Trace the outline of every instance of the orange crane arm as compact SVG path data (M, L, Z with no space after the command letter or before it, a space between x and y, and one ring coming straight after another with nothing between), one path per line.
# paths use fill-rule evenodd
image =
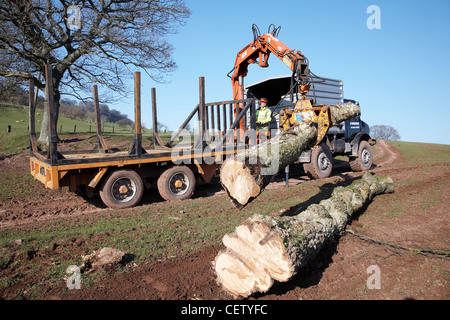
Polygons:
M271 53L272 53L285 63L289 67L291 71L296 73L297 78L304 82L306 82L309 72L307 58L298 50L292 50L275 37L274 33L278 29L274 29L271 33L264 34L255 38L255 39L240 51L238 52L235 63L233 73L231 77L233 89L233 99L243 99L243 77L247 76L249 64L259 63L257 64L261 67L268 67L268 60Z

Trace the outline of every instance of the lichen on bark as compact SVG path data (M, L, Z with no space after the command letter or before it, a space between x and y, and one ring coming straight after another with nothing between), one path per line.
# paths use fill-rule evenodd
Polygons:
M272 286L273 280L282 281L287 281L300 269L312 261L323 247L343 232L348 221L378 194L393 192L394 184L390 177L379 177L367 171L362 177L356 180L346 187L339 186L334 189L330 198L322 200L317 204L312 204L302 211L297 212L292 216L271 216L256 214L237 227L234 233L224 236L224 244L227 248L216 256L215 263L215 268L218 280L229 293L246 297L257 291L265 292ZM239 283L239 288L234 287L234 283ZM226 259L220 255L226 253ZM253 273L256 279L251 279Z

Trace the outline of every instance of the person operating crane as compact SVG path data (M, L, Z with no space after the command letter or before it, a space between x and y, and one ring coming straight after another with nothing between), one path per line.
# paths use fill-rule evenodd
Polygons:
M256 115L256 119L257 131L260 132L260 136L262 135L266 136L269 130L271 119L272 114L271 110L267 107L268 100L264 97L260 99L260 108L257 110Z

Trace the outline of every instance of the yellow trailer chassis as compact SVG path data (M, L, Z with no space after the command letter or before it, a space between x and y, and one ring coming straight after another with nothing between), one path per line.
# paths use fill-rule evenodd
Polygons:
M217 175L219 167L223 161L246 147L244 133L249 129L255 129L255 99L246 99L209 103L205 103L204 77L200 77L200 102L168 143L164 144L157 131L156 96L155 89L152 87L153 138L156 148L147 150L142 149L140 83L140 72L135 72L135 133L133 142L128 150L108 149L101 130L97 85L92 86L96 118L98 149L86 151L59 151L56 130L56 120L52 92L51 66L46 66L46 93L49 118L49 146L44 152L37 147L35 128L35 106L33 102L34 86L31 80L29 85L30 105L30 172L35 179L43 183L46 188L53 189L68 187L70 191L81 191L92 197L96 190L105 204L113 208L125 208L134 206L140 201L144 188L149 188L155 185L163 198L167 200L184 199L191 196L197 183L208 183ZM199 129L193 144L184 145L176 144L177 140L187 125L196 116L198 117ZM237 104L244 107L237 117L234 112ZM246 128L242 128L242 120L250 125ZM249 137L252 141L256 142L256 137Z

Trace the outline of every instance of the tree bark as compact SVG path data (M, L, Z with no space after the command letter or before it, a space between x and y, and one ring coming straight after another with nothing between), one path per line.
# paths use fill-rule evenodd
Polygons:
M43 114L43 119L41 125L40 135L37 141L42 144L48 146L49 144L49 134L50 136L49 125L50 117L48 113L48 105L49 97L45 96L45 102ZM59 87L61 80L62 75L58 72L55 73L52 67L53 77L53 102L55 110L55 116L56 122L58 122L60 105L61 93ZM57 123L55 123L55 127L57 128ZM46 95L47 90L44 90ZM56 73L56 78L54 77ZM46 81L47 84L47 78ZM59 137L58 138L59 141Z
M288 281L301 268L310 262L327 242L343 232L349 219L357 212L361 210L375 195L393 192L394 184L390 177L379 177L367 172L360 179L356 180L348 187L337 187L333 190L331 198L323 200L318 204L310 205L307 209L292 216L282 216L276 217L255 215L236 228L234 233L224 235L223 240L226 249L218 253L213 264L219 284L228 292L234 296L247 297L256 292L267 292L276 280L282 282Z
M283 131L278 135L271 139L263 143L251 147L245 151L240 153L234 158L227 159L222 166L220 175L221 183L236 206L241 207L245 205L258 196L273 178L287 166L297 161L302 152L312 147L316 143L318 131L314 124L309 125L303 122L299 122L294 128L288 131ZM360 107L350 102L345 104L338 104L330 107L332 125L336 125L343 121L360 115Z

